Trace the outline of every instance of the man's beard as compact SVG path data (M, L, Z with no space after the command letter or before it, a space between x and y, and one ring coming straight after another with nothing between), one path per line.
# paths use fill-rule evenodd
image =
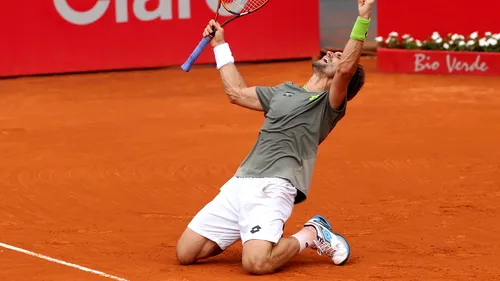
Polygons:
M318 75L324 75L324 69L326 69L327 65L321 61L314 61L312 65L313 69L313 72Z

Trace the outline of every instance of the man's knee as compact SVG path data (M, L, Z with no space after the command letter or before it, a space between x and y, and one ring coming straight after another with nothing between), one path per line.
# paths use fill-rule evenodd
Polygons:
M217 255L223 251L217 246L217 244L202 236L188 228L187 228L181 236L177 244L176 249L176 254L178 262L182 265L189 265L194 264L197 260L206 258Z
M187 241L181 237L178 242L176 248L176 256L179 263L179 264L184 265L188 265L193 264L196 262L197 256L198 253L192 249L189 245L189 241Z
M270 256L271 258L272 243L265 241L251 240L253 241L248 241L244 244L242 260L242 265L245 271L251 274L258 275L270 274L274 272L275 269L273 265Z
M251 274L258 275L262 275L269 274L273 273L273 269L269 261L269 257L268 256L260 255L255 255L257 256L252 256L245 258L242 259L242 265L245 271Z
M196 261L196 257L192 255L190 255L186 252L184 252L177 250L177 259L180 265L190 265L195 263Z

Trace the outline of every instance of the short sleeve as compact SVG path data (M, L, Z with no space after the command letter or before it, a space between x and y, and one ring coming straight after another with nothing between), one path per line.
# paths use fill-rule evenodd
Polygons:
M257 86L256 89L257 96L263 109L265 114L269 111L270 107L271 100L274 95L276 92L276 88L274 87L267 87Z
M328 92L325 99L324 98L325 114L326 120L330 126L333 126L345 116L347 104L347 98L345 98L343 103L338 107L340 108L333 108L330 103L329 100L329 95L330 93Z

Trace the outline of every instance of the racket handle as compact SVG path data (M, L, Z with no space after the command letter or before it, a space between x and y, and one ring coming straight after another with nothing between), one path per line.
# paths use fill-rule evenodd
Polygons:
M189 72L192 66L201 54L205 48L210 42L212 38L209 36L203 38L188 58L185 62L181 67L184 71Z

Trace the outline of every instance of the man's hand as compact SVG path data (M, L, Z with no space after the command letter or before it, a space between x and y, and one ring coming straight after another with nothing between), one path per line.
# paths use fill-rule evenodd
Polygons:
M224 31L220 24L213 20L210 20L210 21L204 31L203 34L204 37L209 36L216 30L215 34L212 39L211 42L212 47L216 47L217 46L225 43L224 38Z
M359 16L362 18L366 19L370 19L371 15L371 11L374 5L375 0L358 0L358 6Z

